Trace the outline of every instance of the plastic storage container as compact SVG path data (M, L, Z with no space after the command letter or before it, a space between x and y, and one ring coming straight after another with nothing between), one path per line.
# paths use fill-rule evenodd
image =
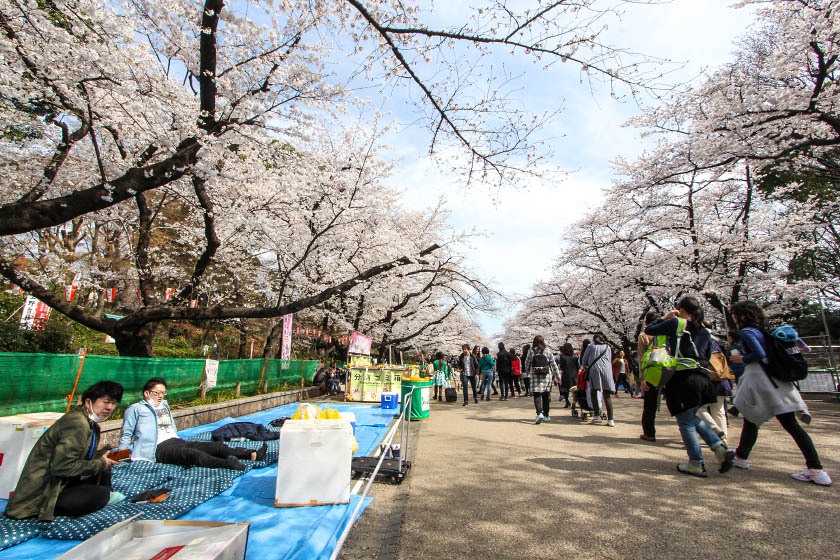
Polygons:
M284 423L280 433L278 463L275 496L275 507L329 505L349 503L350 493L353 435L350 423L344 420L289 420Z

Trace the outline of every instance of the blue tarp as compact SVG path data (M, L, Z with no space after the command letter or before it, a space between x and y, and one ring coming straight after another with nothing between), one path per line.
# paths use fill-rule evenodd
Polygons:
M248 542L247 556L249 560L288 559L296 560L329 558L336 545L338 537L347 525L353 522L349 518L361 498L354 495L347 505L286 508L274 508L274 499L277 467L255 469L236 479L231 487L187 513L181 519L235 522L246 521L251 524ZM340 404L324 403L343 412L353 412L356 417L356 438L359 445L358 455L371 455L385 434L394 414L394 410L383 410L377 405ZM77 545L80 541L60 541L39 537L0 552L0 560L19 559L52 559ZM218 427L234 421L245 421L266 424L279 417L292 415L297 409L298 404L291 404L234 419L226 418L210 424L178 431L183 438L199 437ZM0 499L0 509L5 509L6 501ZM363 505L360 512L370 503L369 497Z

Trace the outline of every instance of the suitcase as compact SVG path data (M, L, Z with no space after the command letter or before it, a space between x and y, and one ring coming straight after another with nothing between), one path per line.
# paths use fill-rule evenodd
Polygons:
M455 402L459 399L455 387L446 387L445 390L445 398L446 402Z

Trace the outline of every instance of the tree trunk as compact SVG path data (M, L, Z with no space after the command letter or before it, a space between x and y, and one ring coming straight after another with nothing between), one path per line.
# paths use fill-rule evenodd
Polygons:
M148 323L130 331L117 331L113 333L117 349L121 356L151 357L155 333L157 327L157 323Z
M263 358L270 358L274 353L276 358L280 358L280 354L282 347L281 343L283 329L282 325L283 321L279 321L271 327L266 339L263 355Z
M239 336L240 334L239 341L238 359L242 359L246 357L245 355L246 351L248 336L246 321L241 319L238 324Z

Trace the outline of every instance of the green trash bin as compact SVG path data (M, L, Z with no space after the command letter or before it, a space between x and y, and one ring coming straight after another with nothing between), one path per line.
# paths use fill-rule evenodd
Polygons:
M401 411L403 411L405 406L410 406L405 416L412 420L425 419L429 418L430 404L430 395L431 379L426 378L421 380L408 380L404 378L401 381ZM410 392L415 389L413 393Z

